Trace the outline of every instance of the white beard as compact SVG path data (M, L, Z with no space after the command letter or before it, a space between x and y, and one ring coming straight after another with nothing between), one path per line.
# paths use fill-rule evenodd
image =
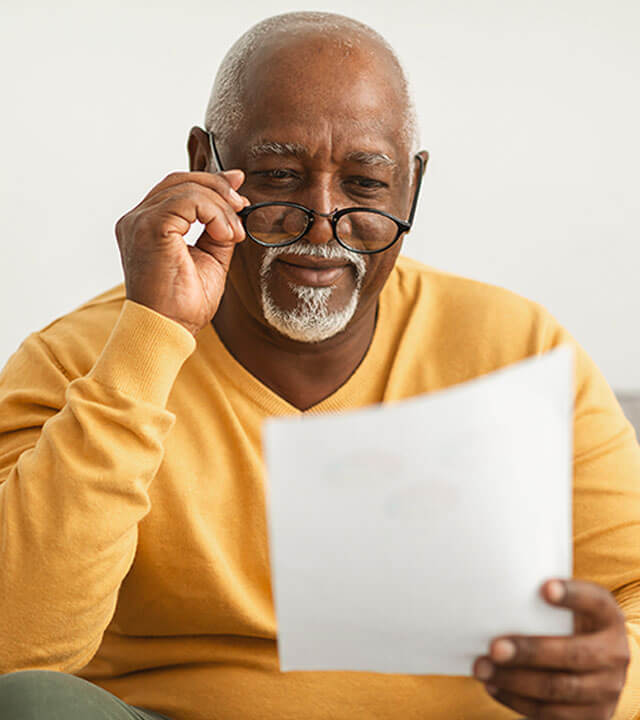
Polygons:
M366 271L366 264L361 255L350 252L338 245L316 245L309 243L298 243L292 246L272 248L267 248L261 264L260 273L260 289L263 314L268 323L282 334L294 340L305 342L319 342L335 335L343 330L352 318L358 305L360 291ZM356 272L356 287L348 302L342 309L329 311L328 303L335 286L323 287L313 287L289 283L289 287L299 301L294 308L286 310L277 306L268 287L271 265L277 257L284 254L304 255L329 259L344 259L354 264Z

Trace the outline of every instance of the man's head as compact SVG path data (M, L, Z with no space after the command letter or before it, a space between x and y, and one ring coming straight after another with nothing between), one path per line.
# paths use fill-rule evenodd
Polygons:
M266 201L294 201L325 215L337 208L356 206L376 208L406 220L417 177L417 126L404 72L388 44L369 27L340 15L304 12L272 17L253 27L232 46L218 72L206 114L205 125L213 133L224 169L241 168L247 177L240 191L254 203ZM243 309L257 321L296 341L320 342L336 335L372 309L400 250L401 242L376 255L359 255L343 248L333 237L329 219L316 217L313 226L297 244L280 248L264 248L248 240L236 248L225 291L234 293ZM215 170L205 133L194 127L189 142L191 169ZM318 272L317 265L335 265L335 270ZM300 264L314 264L316 269L300 269Z

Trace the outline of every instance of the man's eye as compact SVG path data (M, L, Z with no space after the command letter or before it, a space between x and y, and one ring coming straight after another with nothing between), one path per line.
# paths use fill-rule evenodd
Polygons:
M296 179L298 175L292 171L280 168L256 172L255 174L259 176L268 179L283 180Z
M388 184L379 180L373 178L361 176L347 178L347 182L360 190L370 191L388 188Z

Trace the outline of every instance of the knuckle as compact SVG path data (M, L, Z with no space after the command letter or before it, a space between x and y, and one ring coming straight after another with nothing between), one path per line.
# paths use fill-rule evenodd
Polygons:
M616 648L616 650L613 655L613 663L617 666L622 667L626 670L630 663L630 654L628 646L625 641L625 643Z
M535 645L531 642L529 638L524 637L519 639L516 644L517 648L516 653L516 657L518 661L525 665L531 662L535 657Z
M173 171L166 176L162 182L173 182L179 180L184 174L184 172L180 171Z
M241 228L242 224L241 220L231 206L225 203L224 209L230 222L237 228Z
M569 701L574 699L579 695L580 689L580 685L579 678L575 675L564 673L551 673L546 676L546 694L549 699L554 700L562 700Z
M611 595L606 591L602 592L598 592L594 600L595 610L597 614L602 616L606 615L610 613L612 609L612 603L615 604Z
M202 195L202 187L197 183L192 181L188 181L181 184L180 187L180 195L189 199L192 200Z
M218 201L221 201L226 204L226 202L223 197L225 188L218 183L214 183L214 186L201 184L196 182L188 182L184 184L185 191L183 195L190 200L199 202L203 200L210 201L212 200L211 193L214 193L217 197Z
M211 175L213 181L220 184L223 188L230 188L231 186L229 181L226 175L222 172L218 172Z
M579 643L568 643L566 653L566 663L568 667L583 668L587 668L593 663L593 653L589 646Z
M227 178L224 176L219 174L213 176L213 181L215 185L215 191L223 197L228 198L232 189L233 189Z
M150 230L152 225L152 221L151 217L149 213L142 212L138 214L135 218L133 222L133 226L132 230L135 235L142 234L146 234Z
M118 247L122 248L126 244L130 237L137 221L137 213L134 211L130 211L118 219L115 225L115 233Z
M612 668L623 668L625 672L630 662L630 653L628 643L624 630L621 632L615 632L613 637L607 634L603 636L602 643L603 650L606 649L603 655L608 661L606 665Z

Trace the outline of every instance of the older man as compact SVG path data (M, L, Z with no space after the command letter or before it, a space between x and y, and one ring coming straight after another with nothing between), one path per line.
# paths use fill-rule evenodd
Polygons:
M168 717L175 720L386 718L606 718L635 719L640 705L640 453L635 436L598 369L572 338L541 306L501 289L433 270L399 256L403 235L410 226L428 153L416 151L416 124L403 72L388 45L368 27L334 14L296 13L264 20L236 42L219 70L203 129L193 128L188 143L191 172L167 176L115 227L126 281L26 338L0 377L0 717L82 720ZM545 583L545 600L575 611L575 634L570 638L497 637L473 666L476 678L333 672L279 673L266 532L261 424L265 417L356 408L447 387L546 350L564 341L576 346L575 485L575 578ZM182 238L196 219L205 229L194 247Z

